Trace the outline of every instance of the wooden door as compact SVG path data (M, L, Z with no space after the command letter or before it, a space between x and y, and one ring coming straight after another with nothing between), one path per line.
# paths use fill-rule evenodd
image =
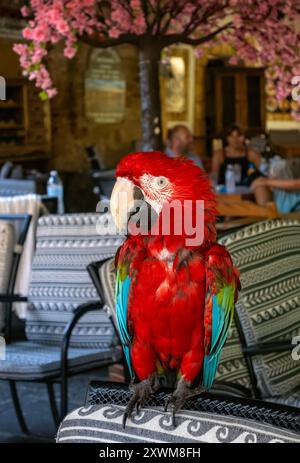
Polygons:
M207 109L206 113L207 131L208 138L219 136L223 132L225 128L235 123L244 128L249 136L260 133L265 131L265 114L264 73L262 69L239 68L225 67L208 68L208 88L206 102Z

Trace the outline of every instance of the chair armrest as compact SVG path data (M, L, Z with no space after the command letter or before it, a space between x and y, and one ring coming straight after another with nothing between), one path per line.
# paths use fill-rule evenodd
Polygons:
M10 295L4 294L0 294L0 303L5 303L22 302L28 302L28 298L25 296L15 295L17 294Z
M62 362L65 362L69 345L71 335L77 323L82 316L91 311L96 310L100 308L102 309L103 305L98 301L89 301L91 302L84 303L80 305L73 310L73 316L67 325L64 331L61 348L61 358Z
M246 347L242 347L243 352L247 355L251 356L255 355L273 353L279 352L290 351L295 347L291 342L284 341L280 341L278 342L273 342L260 344Z

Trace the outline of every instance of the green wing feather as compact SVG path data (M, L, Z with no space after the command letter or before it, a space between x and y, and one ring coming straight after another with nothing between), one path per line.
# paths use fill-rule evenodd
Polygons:
M236 281L234 277L230 283L224 278L219 280L217 286L217 290L213 293L210 287L206 303L206 310L211 311L211 326L205 326L206 331L209 331L209 335L205 337L209 345L204 358L203 369L203 385L206 389L210 389L213 384L220 359L223 347L226 341L232 320L233 320L234 312L236 288Z

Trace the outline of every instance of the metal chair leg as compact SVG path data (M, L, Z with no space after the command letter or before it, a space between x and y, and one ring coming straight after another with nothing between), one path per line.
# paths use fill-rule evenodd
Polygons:
M58 427L60 423L60 418L58 410L55 396L54 385L52 382L46 382L48 394L50 405L51 411L55 426Z
M67 371L66 371L63 369L61 381L60 385L61 387L61 420L67 415L68 409L68 380Z
M19 399L16 385L15 381L11 380L9 380L9 382L10 390L14 405L18 422L22 432L25 434L30 434L23 414L22 411Z

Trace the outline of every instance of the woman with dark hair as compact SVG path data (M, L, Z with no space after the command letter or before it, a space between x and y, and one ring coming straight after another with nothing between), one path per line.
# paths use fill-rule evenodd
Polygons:
M261 160L261 154L252 149L247 147L243 130L238 125L234 124L226 130L224 138L224 148L213 153L212 164L212 177L216 178L218 184L222 185L226 184L225 180L226 170L229 165L232 165L235 175L235 179L236 185L250 186L255 179L263 176L259 169ZM260 205L267 203L270 198L270 194L266 188L256 188L254 192L256 203Z
M248 175L249 163L247 149L245 142L245 137L241 128L237 125L233 125L226 129L224 137L224 149L217 150L213 153L212 164L212 174L216 176L218 180L218 184L225 184L225 175L226 169L229 164L234 166L237 182L235 182L239 185L243 184Z

